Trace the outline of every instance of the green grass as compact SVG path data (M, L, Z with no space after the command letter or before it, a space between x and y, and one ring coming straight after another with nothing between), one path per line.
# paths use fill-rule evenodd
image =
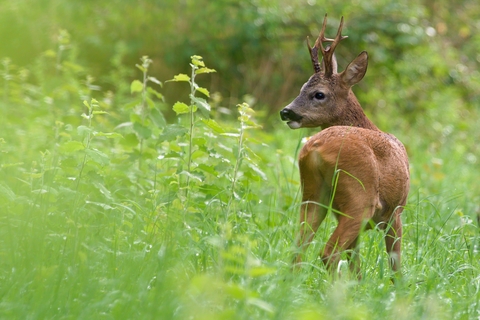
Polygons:
M160 93L170 85L150 77L148 59L142 59L140 80L132 82L130 95L102 91L72 59L66 58L60 69L51 68L57 60L42 56L32 70L38 81L23 81L21 71L10 65L11 77L5 78L0 109L5 118L1 134L0 183L0 318L9 319L98 319L412 319L477 319L480 314L479 230L476 220L479 200L478 151L475 147L477 111L471 110L471 120L463 119L461 128L435 136L435 124L426 119L416 128L398 121L390 126L402 129L395 133L406 145L411 156L412 186L408 204L403 214L404 228L402 278L392 285L381 232L363 233L361 241L362 280L358 282L346 275L334 281L317 256L336 223L328 217L307 253L301 270L291 273L290 262L300 203L296 156L306 131L291 131L275 119L272 131L261 130L262 117L257 118L246 104L238 106L239 118L225 119L210 108L204 89L197 92L194 78L184 82L193 90L188 102L176 104L177 118L166 121L162 114L168 107ZM200 69L203 62L197 57L191 62ZM120 86L127 87L131 83L119 78Z

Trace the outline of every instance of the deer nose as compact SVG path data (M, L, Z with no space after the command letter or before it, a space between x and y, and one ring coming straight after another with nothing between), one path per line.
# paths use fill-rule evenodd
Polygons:
M285 108L280 111L280 116L282 121L286 121L289 120L289 115L291 112L292 111L286 108Z
M302 117L297 114L287 107L287 108L282 109L280 112L280 116L283 122L284 121L289 121L289 120L293 121L297 121L301 119Z

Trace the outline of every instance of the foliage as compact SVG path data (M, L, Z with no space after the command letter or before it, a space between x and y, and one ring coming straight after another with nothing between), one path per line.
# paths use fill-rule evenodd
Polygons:
M272 48L301 20L309 30L318 28L316 20L300 3L285 5L279 2L249 1L239 4L230 1L210 2L202 12L196 2L113 2L103 9L95 3L49 2L52 17L65 14L64 23L83 27L60 29L52 44L23 64L21 54L1 59L0 108L4 125L0 137L0 283L0 318L98 318L319 319L461 319L478 317L480 307L478 205L478 112L475 93L475 74L460 66L450 67L453 62L466 66L455 44L442 53L436 39L424 47L425 34L397 27L406 15L417 14L424 18L408 22L409 27L424 27L430 14L428 4L397 5L389 2L355 3L349 9L330 3L332 15L345 9L360 36L350 26L351 46L357 51L366 40L374 49L369 78L356 92L380 126L393 132L406 144L411 160L412 186L408 204L404 212L403 279L392 285L380 232L362 233L361 253L363 281L352 281L348 275L333 281L316 256L335 224L330 216L307 253L303 269L293 274L289 266L300 201L295 155L308 131L294 131L271 121L259 107L251 107L264 91L279 94L282 78L296 92L301 82L284 76L300 58L283 65L285 74L265 72L269 68L282 65L281 55ZM174 45L185 38L155 41L152 47L162 46L163 57L149 55L127 64L134 45L130 42L141 17L152 26L157 10L178 9L181 5L193 20L175 20L173 15L161 15L166 34L189 30L211 15L211 30L219 30L223 15L243 13L218 33L238 46L249 45L248 56L258 55L260 60L249 61L234 47L216 45L205 25L191 40L206 45L200 57L190 47ZM215 81L228 84L232 77L251 84L235 92L254 94L235 107L219 97ZM21 0L0 10L33 13L39 4ZM374 14L382 8L385 18L360 23L361 12ZM248 77L267 52L273 64ZM129 9L133 21L127 21L115 8L123 5ZM246 21L256 21L237 39L237 24L243 26ZM272 84L253 86L252 82L272 74ZM21 25L42 39L40 26ZM125 31L125 43L114 43L115 33ZM165 66L178 56L181 69ZM287 52L297 47L284 42L279 47ZM368 31L382 23L382 34ZM107 36L110 24L118 26L113 35ZM398 109L386 107L393 101L398 103ZM188 53L189 65L180 62ZM234 76L225 70L235 65ZM108 16L91 14L109 10ZM96 36L78 37L80 32ZM88 55L96 54L97 64ZM99 27L98 33L85 32ZM350 59L339 56L341 63ZM29 33L19 33L19 40Z
M328 12L330 18L327 33L332 34L341 15L346 17L345 33L350 37L337 51L341 68L362 50L368 50L370 57L370 70L358 89L365 107L374 118L384 115L388 118L399 116L413 122L424 117L442 118L436 112L439 103L446 105L439 113L450 110L452 104L463 110L479 103L479 61L480 31L476 19L480 13L476 1L464 0L453 3L446 1L380 1L330 2L310 0L292 1L279 0L273 1L252 0L239 2L230 0L216 1L178 1L170 0L110 1L106 4L93 1L47 0L40 2L20 0L12 4L0 5L0 37L5 40L0 50L0 56L15 58L17 65L26 66L40 54L53 46L52 30L60 30L57 37L64 37L65 30L72 35L78 50L78 61L89 69L98 84L119 94L128 94L127 90L117 90L125 83L116 81L111 73L124 74L132 72L126 69L111 71L111 61L123 61L123 65L133 65L141 54L146 54L154 61L152 73L179 74L191 55L201 52L219 73L207 79L212 92L218 92L229 101L217 101L233 115L236 103L241 102L245 94L252 95L262 112L271 114L290 101L312 72L304 42L306 36L314 36L318 33L323 15ZM170 103L186 92L182 86L173 86L165 92L165 99ZM448 89L448 99L433 97L440 87ZM173 119L174 114L169 109L163 110L166 117ZM71 45L64 46L62 54L68 54ZM422 86L414 85L420 81Z

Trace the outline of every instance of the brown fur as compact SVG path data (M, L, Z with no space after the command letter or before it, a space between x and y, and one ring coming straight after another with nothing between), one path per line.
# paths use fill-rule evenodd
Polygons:
M314 74L302 88L298 97L281 112L282 119L287 121L291 128L322 126L324 129L309 139L300 152L299 159L300 176L303 192L300 216L300 231L297 238L297 245L303 251L308 247L327 212L330 200L339 223L328 241L321 256L326 265L330 269L338 264L341 251L347 250L347 257L351 260L350 267L359 277L358 254L354 255L357 249L359 235L364 226L370 227L376 225L385 231L386 249L389 255L392 269L398 272L401 261L401 248L402 226L400 215L406 202L409 189L409 174L407 154L401 142L392 135L381 131L366 117L351 88L363 78L367 68L367 55L364 51L348 65L344 72L326 76L322 71ZM301 262L301 254L297 253L294 258L295 265ZM321 92L324 99L315 99L315 94Z

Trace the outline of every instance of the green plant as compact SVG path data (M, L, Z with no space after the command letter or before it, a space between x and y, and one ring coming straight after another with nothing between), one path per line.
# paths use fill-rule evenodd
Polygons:
M216 72L214 69L206 68L201 56L194 55L191 58L190 68L192 69L190 78L187 74L177 74L171 81L179 82L184 81L188 82L190 87L190 105L180 102L174 104L173 109L177 115L184 114L188 114L189 121L188 130L188 145L185 175L186 173L185 193L187 200L190 186L192 159L192 155L194 151L194 146L193 144L195 132L194 133L196 119L195 118L195 114L199 109L203 116L203 117L208 118L211 107L205 100L196 96L197 91L208 97L210 96L209 91L205 88L199 86L195 81L196 76L200 74Z
M177 75L154 58L143 57L137 68L129 68L119 47L113 73L107 75L114 86L99 85L89 74L95 74L91 65L83 60L85 53L76 43L76 36L72 31L69 46L57 59L58 43L25 68L17 66L17 57L12 57L2 75L8 75L8 91L4 82L0 85L3 126L0 139L0 318L87 318L91 317L184 319L188 318L231 319L469 319L478 316L479 304L478 227L476 220L478 180L475 175L478 163L476 109L449 118L450 131L435 117L423 117L420 124L390 117L388 122L408 148L411 161L412 192L404 215L403 280L392 285L388 276L388 262L380 232L362 232L360 253L364 274L361 282L341 278L333 282L316 256L336 225L333 216L327 217L305 257L306 267L294 273L289 271L300 200L295 154L308 131L293 133L273 120L262 117L261 105L237 104L238 117L212 117L214 106L200 88L198 73L184 78L190 93L185 103L174 103L172 108L180 113L173 119L168 118L169 95L181 100L176 89L151 77L159 71ZM453 98L457 93L440 91L434 99ZM138 80L132 80L130 69L142 72ZM380 97L375 88L369 87L370 98ZM88 7L74 5L76 9L88 11ZM203 60L195 56L195 64Z

